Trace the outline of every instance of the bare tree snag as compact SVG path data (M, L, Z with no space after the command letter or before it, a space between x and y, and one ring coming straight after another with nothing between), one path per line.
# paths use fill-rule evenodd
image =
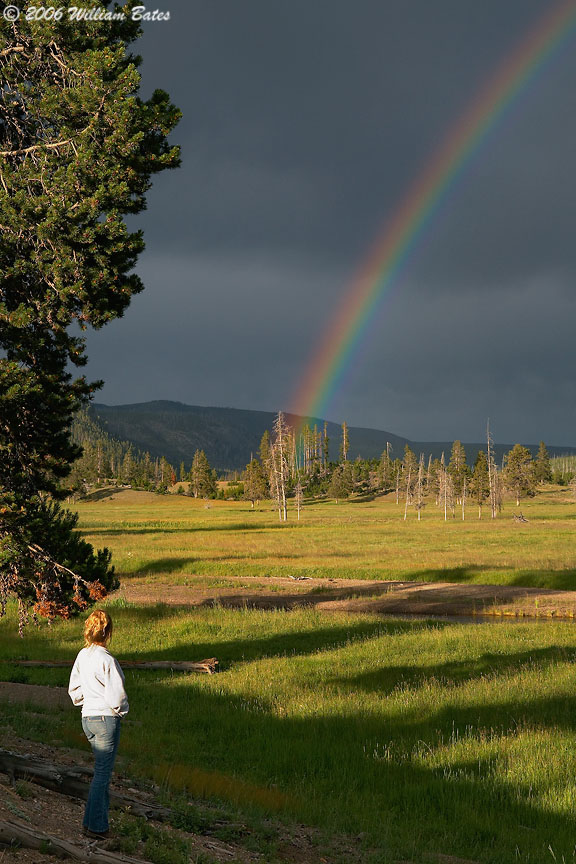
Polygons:
M71 767L55 764L35 757L17 754L0 748L0 771L8 775L12 782L17 778L25 779L51 790L68 796L86 800L88 794L89 782L93 774L93 769L82 766ZM137 815L164 821L170 814L170 810L155 804L140 801L110 790L110 800L113 805Z
M21 846L25 848L38 850L45 854L55 855L61 858L69 858L83 862L91 862L91 864L143 864L142 859L137 859L94 847L92 843L85 847L74 845L62 839L33 830L27 826L17 822L7 821L0 821L0 844L7 846Z
M286 484L289 473L289 465L287 453L290 436L290 430L286 423L284 415L280 410L274 423L275 440L271 452L271 478L270 483L276 502L280 521L287 521Z

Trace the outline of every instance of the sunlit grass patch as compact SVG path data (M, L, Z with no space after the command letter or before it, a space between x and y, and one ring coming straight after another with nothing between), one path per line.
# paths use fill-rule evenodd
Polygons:
M248 502L212 502L208 511L202 502L180 496L152 496L147 493L123 492L110 499L78 504L81 530L94 545L111 547L117 568L124 578L136 577L181 584L196 576L238 579L248 576L304 576L326 578L407 578L428 581L451 581L500 584L520 584L559 588L576 587L576 557L573 548L576 503L558 494L543 494L522 503L521 509L530 522L523 524L513 522L514 503L508 502L499 518L491 521L487 512L480 521L474 508L469 508L465 522L458 518L444 521L443 514L430 501L419 524L413 517L403 521L403 509L390 494L372 501L347 503L321 502L307 505L300 523L293 518L281 525L268 504L253 512Z

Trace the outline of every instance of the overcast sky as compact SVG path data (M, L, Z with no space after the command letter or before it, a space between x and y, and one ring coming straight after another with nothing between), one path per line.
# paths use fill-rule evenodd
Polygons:
M147 23L141 44L144 95L159 87L168 91L185 116L171 138L182 146L182 168L156 177L147 211L135 220L144 230L148 247L137 268L147 287L122 318L89 338L89 374L107 381L96 399L112 405L166 398L193 404L271 410L286 409L330 317L385 222L446 131L468 105L481 84L553 2L549 0L197 0L158 0L158 8L171 11L171 21ZM477 154L372 323L370 333L328 411L328 420L383 429L417 440L482 440L488 416L497 441L576 445L576 236L576 32L536 76Z

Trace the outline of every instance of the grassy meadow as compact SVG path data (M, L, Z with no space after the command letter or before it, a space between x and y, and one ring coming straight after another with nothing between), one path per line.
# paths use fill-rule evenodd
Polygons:
M214 676L128 670L126 678L132 707L120 747L123 768L132 775L152 778L168 791L222 802L244 814L267 814L349 834L363 847L366 864L439 861L442 854L487 864L576 862L576 624L559 621L460 623L418 620L387 620L378 616L341 613L324 614L312 608L285 611L157 606L138 607L113 598L107 602L116 626L112 650L122 660L219 658L222 672ZM391 500L307 505L302 521L280 526L269 507L251 513L249 503L197 502L185 498L128 492L78 506L82 529L93 543L111 547L121 577L159 585L176 582L202 577L212 584L223 578L265 574L468 580L574 588L575 563L573 531L576 505L567 494L551 491L520 507L530 522L514 524L511 504L497 521L475 519L471 507L466 521L445 522L431 505L419 524ZM0 624L0 679L66 685L67 670L16 667L14 658L73 658L81 643L81 620L32 627L18 640L14 607ZM77 711L0 704L0 724L24 736L85 748ZM272 840L263 859L269 864L276 860Z
M389 495L374 500L330 501L305 505L300 523L292 509L287 523L280 523L269 501L252 511L248 502L214 501L206 502L175 495L162 496L125 490L92 502L79 503L80 526L87 539L97 547L108 546L114 554L115 565L123 578L139 578L184 583L191 577L300 576L335 578L404 579L526 585L569 589L576 586L576 551L574 547L576 504L569 490L550 489L531 500L523 501L520 508L508 501L498 519L491 520L487 506L480 521L475 507L469 504L464 522L459 511L445 523L443 512L429 502L419 523L412 508L404 522L404 506ZM525 524L514 523L512 516L519 508L530 521Z

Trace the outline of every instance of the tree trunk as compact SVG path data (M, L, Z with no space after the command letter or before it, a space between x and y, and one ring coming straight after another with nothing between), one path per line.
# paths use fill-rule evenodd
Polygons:
M406 496L404 516L404 522L407 518L407 513L409 497L410 493L411 473L411 467L409 467L408 472L406 491Z
M82 766L72 767L55 764L39 758L17 754L0 748L0 770L13 780L18 777L23 778L58 793L83 800L87 799L90 780L93 774L93 769ZM167 819L170 814L170 810L155 804L144 802L110 791L110 800L113 805L130 810L133 814L149 818L154 818L161 821Z
M215 657L198 662L187 661L121 661L122 668L147 669L169 669L173 671L180 671L213 674L217 671L218 661ZM10 663L21 666L34 667L48 667L71 668L73 664L73 661L29 660L11 660Z
M77 846L59 838L38 832L20 823L9 821L0 821L0 843L4 845L40 850L43 854L55 855L61 858L71 858L78 861L94 864L143 864L142 859L137 859L120 854L94 848L92 843L86 847Z

